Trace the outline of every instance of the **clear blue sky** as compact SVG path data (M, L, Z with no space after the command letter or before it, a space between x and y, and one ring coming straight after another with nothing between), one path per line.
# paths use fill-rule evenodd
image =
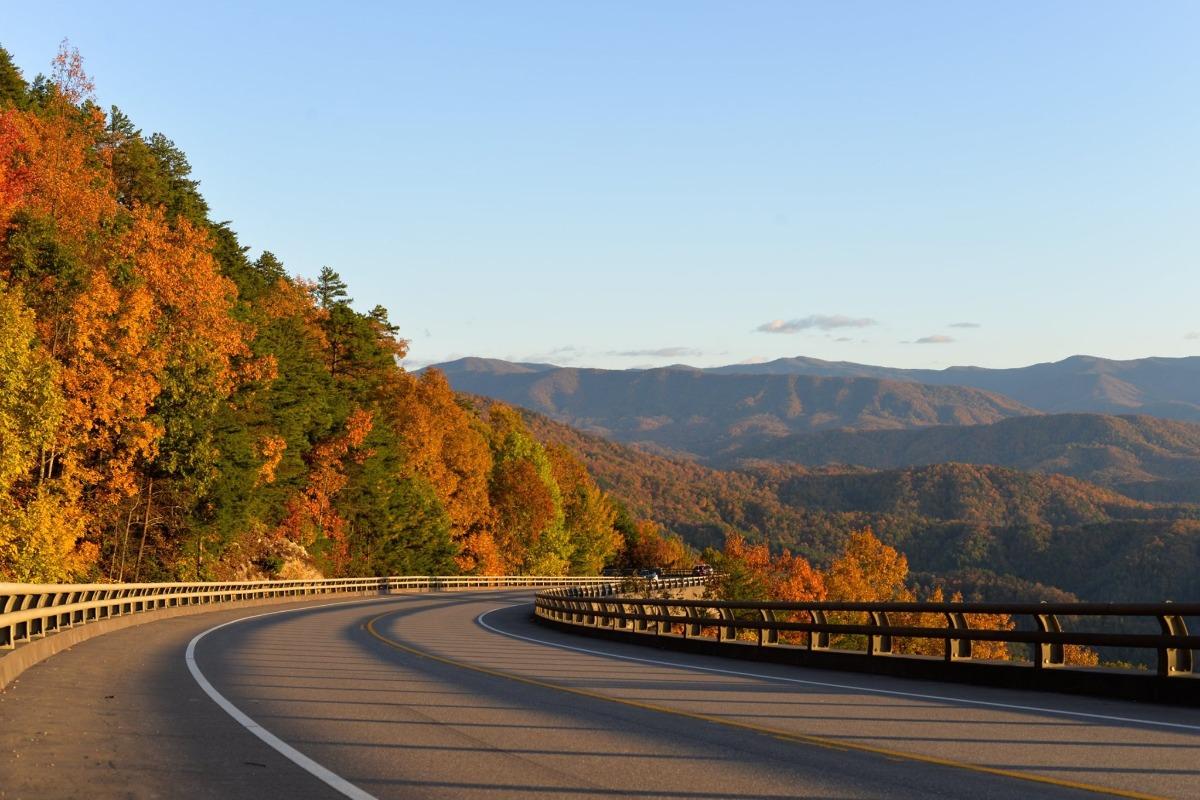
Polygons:
M1200 2L1021 2L513 2L176 4L159 2L9 4L2 16L0 39L28 76L46 68L63 36L82 51L102 104L118 103L145 131L163 131L187 152L217 219L229 219L253 252L270 248L293 272L313 276L324 263L342 272L361 307L383 303L412 343L411 365L471 354L614 367L681 362L706 365L799 354L900 366L1014 366L1084 353L1120 358L1200 354Z

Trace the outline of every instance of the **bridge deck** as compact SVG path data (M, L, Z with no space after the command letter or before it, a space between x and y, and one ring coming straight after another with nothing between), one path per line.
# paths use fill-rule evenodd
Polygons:
M1079 797L1094 794L1082 784L1129 794L1191 798L1200 794L1200 716L1195 710L805 670L660 651L563 634L529 622L528 590L402 596L273 613L214 630L196 643L195 665L222 698L295 750L365 794L383 797L955 797ZM257 738L204 693L184 663L184 648L199 632L264 610L240 610L167 620L99 637L33 668L0 696L0 797L338 797L339 793Z

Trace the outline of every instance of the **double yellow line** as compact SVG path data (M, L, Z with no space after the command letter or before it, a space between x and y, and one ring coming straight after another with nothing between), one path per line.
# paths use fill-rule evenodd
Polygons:
M528 685L631 707L710 723L771 736L781 740L838 750L863 752L890 758L999 776L1057 787L1138 800L1165 800L1161 796L1061 779L1029 773L962 762L939 757L898 751L860 743L798 733L640 701L620 698L588 690L556 684L500 670L480 666L422 651L384 636L376 628L376 622L400 612L390 610L371 619L362 627L373 637L390 648L451 666Z

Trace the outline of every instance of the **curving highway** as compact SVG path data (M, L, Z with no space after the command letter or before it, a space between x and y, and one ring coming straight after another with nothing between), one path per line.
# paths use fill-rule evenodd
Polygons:
M530 590L421 594L221 612L164 620L90 640L33 668L0 695L0 798L611 798L694 798L1094 797L1098 795L1192 798L1200 796L1200 714L1193 710L809 670L669 652L555 632L531 622Z

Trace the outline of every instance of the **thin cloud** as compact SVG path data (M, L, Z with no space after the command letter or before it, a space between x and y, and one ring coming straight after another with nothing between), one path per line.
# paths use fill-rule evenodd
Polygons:
M947 344L952 343L956 340L949 336L938 334L927 336L915 340L914 344Z
M404 369L411 371L419 370L437 363L442 363L443 359L420 359L404 358L401 363Z
M877 324L876 320L869 318L854 318L842 315L811 315L807 317L785 320L777 319L758 326L755 330L759 332L781 334L794 334L805 330L816 329L825 331L843 328L862 328L872 326Z
M735 363L739 365L749 365L766 363L769 359L764 356L753 356L737 362Z
M1188 340L1200 340L1200 331L1193 331L1186 334L1184 338Z
M956 322L949 325L952 328L973 329L982 327L980 323L970 322Z
M853 341L852 337L841 336L835 339L836 342L849 342Z
M570 363L578 361L584 354L583 350L575 346L561 346L539 353L530 354L520 357L509 356L504 360L528 363Z
M652 349L644 349L621 351L610 351L607 355L623 357L677 357L700 356L704 354L701 350L688 347L676 346Z

